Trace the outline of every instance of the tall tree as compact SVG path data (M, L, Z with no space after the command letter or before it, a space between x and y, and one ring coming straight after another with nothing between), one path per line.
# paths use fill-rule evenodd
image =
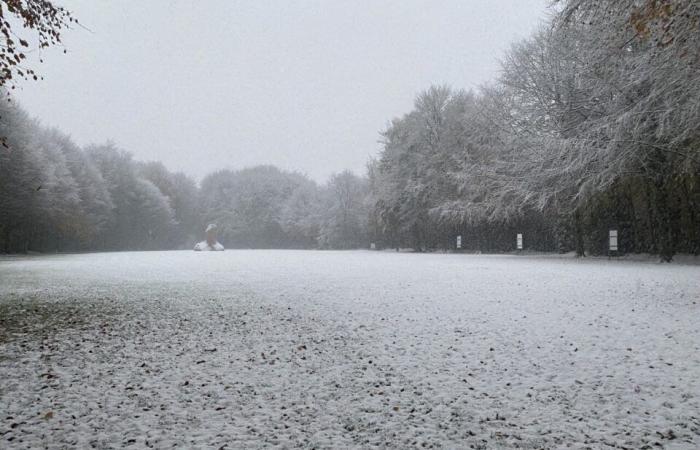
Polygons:
M332 175L325 189L326 200L321 215L321 221L319 238L319 245L323 248L339 248L344 249L368 247L367 227L368 211L366 201L368 184L366 179L357 176L348 170L337 174Z

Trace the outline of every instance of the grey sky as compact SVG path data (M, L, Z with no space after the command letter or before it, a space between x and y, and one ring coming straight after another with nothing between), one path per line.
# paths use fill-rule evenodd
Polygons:
M39 67L46 79L41 82L24 82L17 96L23 106L45 124L59 127L81 144L112 140L142 160L160 160L173 170L181 170L198 178L219 167L237 168L264 163L297 170L320 181L346 168L362 173L368 158L379 150L378 135L390 119L409 111L416 93L432 84L445 83L457 88L474 88L498 75L497 59L511 42L528 35L546 14L547 0L395 0L302 1L162 0L60 0L91 32L78 28L64 36L68 54L55 49L43 53L45 63Z

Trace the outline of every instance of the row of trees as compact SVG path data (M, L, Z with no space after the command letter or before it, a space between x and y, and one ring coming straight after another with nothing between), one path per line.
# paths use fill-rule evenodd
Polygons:
M237 171L222 170L205 177L201 185L200 195L202 199L201 209L203 221L218 223L221 240L231 247L275 248L358 248L367 246L368 188L366 179L359 177L348 171L333 175L325 185L321 186L303 175L281 171L273 166L260 166Z
M54 129L45 128L15 104L3 102L0 106L0 135L5 137L6 148L0 149L0 252L112 250L137 250L189 248L200 238L205 225L214 221L220 226L222 242L230 247L358 248L367 244L367 180L348 172L334 175L326 185L320 186L303 175L282 171L269 165L236 171L223 170L207 176L199 187L186 174L169 172L160 162L136 162L130 154L110 144L96 145L81 149L66 135Z
M502 60L502 71L497 81L476 94L437 86L419 95L411 112L393 121L384 134L385 149L369 170L373 209L370 222L375 224L374 237L389 246L408 246L416 249L454 247L454 235L462 234L469 249L504 250L515 248L515 231L526 232L528 246L534 249L605 253L608 229L619 229L622 252L654 252L669 260L676 251L700 253L700 32L700 5L695 1L572 0L559 2L553 18L531 37L514 45Z
M418 250L454 247L455 237L462 234L464 248L485 251L513 250L516 232L524 233L526 247L536 250L604 254L608 229L619 230L621 252L654 252L669 261L676 252L700 253L700 4L693 0L561 0L554 3L552 18L531 37L514 45L503 58L501 76L476 94L436 85L417 96L413 110L396 120L383 132L384 148L377 159L369 162L366 178L346 172L334 176L322 187L302 175L267 166L209 174L199 187L184 174L170 172L160 163L140 163L110 144L80 149L64 134L42 127L11 103L0 108L0 131L5 147L0 152L0 249L14 251L150 249L189 247L206 223L218 223L224 245L231 247L357 248L374 241L381 247L409 247Z
M0 150L0 248L6 252L43 251L141 249L167 248L177 244L190 230L194 216L190 210L196 200L196 185L183 174L172 174L159 164L143 164L133 161L130 155L109 144L81 149L66 135L56 130L43 127L20 108L10 103L4 103L0 110L0 135L4 136L7 147Z

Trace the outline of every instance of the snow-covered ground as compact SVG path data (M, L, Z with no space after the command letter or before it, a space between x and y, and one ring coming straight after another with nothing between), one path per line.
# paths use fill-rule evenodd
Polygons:
M136 448L382 447L507 448L700 448L700 266L566 258L373 252L238 251L201 253L189 251L71 255L0 259L0 448L107 448L129 446Z

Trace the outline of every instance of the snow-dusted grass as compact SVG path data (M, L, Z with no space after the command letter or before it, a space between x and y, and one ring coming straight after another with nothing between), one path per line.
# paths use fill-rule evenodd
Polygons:
M542 448L700 448L700 270L699 266L564 258L371 252L233 251L199 254L189 251L74 255L0 259L0 448L142 447L167 448L349 447Z

